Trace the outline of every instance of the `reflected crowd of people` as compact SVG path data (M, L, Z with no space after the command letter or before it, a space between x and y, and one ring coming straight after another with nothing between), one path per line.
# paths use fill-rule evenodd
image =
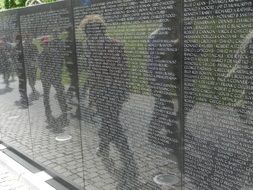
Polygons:
M10 79L12 76L12 82L14 79L14 74L16 65L15 64L15 60L13 60L13 56L12 43L8 41L9 40L5 37L3 36L1 37L0 38L0 54L1 58L0 67L0 71L3 75L3 78L5 86L5 90L6 92L11 91L11 89L9 85L11 80Z
M79 27L86 39L83 43L84 58L82 68L87 75L86 82L80 87L87 91L89 103L87 109L95 110L97 116L101 118L101 125L98 131L99 143L95 154L101 158L108 170L115 166L110 157L110 148L112 144L117 148L122 165L120 173L120 181L118 185L118 190L137 190L138 169L133 150L130 147L128 138L122 126L120 116L123 106L130 99L130 67L124 45L120 40L109 37L105 21L101 15L87 15L81 22ZM73 54L67 54L73 50L71 40L73 31L69 27L65 32L57 28L47 35L41 36L27 33L18 36L12 41L4 37L0 37L0 70L3 75L5 87L4 93L11 92L10 81L11 76L15 72L18 78L20 98L15 104L21 108L26 109L42 96L46 121L48 125L48 129L59 134L64 132L64 128L70 124L70 114L71 106L67 99L77 98L80 102L78 71ZM183 49L180 28L181 22L178 10L174 9L175 17L162 22L159 28L152 33L147 40L147 79L150 90L150 94L154 99L154 108L148 128L148 139L150 143L169 151L175 156L179 172L183 173L183 135L182 120L184 119L180 109L183 105L182 83L183 73L182 57ZM252 126L253 81L252 77L253 69L253 33L249 32L236 55L237 61L227 77L233 76L239 80L243 78L242 97L240 106L236 106L235 109L248 125ZM197 70L197 60L204 52L196 42L187 42L196 48L190 51L193 55L193 68ZM214 189L214 185L208 180L213 178L218 170L214 161L211 165L211 171L201 183L207 183L209 189ZM54 116L54 105L51 98L52 86L56 93L54 97L57 101L60 108L60 116ZM63 83L64 66L71 81L68 86ZM217 153L217 145L212 142L206 142L216 147L211 154L213 160L218 159ZM185 115L196 108L197 102L195 98L195 101ZM74 114L80 119L80 104ZM41 80L43 94L39 91L38 80ZM27 95L27 82L32 92ZM193 139L197 139L194 134L188 134ZM63 33L67 33L66 38L61 37ZM199 163L193 162L197 169ZM172 13L170 8L165 14ZM67 50L61 47L69 47ZM236 189L240 187L237 183ZM242 73L246 77L241 77Z

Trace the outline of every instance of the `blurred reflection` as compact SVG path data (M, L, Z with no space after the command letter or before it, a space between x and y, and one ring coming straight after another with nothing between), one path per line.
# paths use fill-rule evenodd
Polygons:
M180 99L180 67L180 40L179 21L178 14L173 18L164 19L160 27L150 35L148 46L148 62L147 66L149 75L148 80L151 89L151 93L155 98L155 103L152 120L151 119L149 130L149 140L153 143L165 148L171 148L178 162L180 158L180 147L179 149L180 131L177 120L179 118L178 107ZM165 15L175 13L177 7L171 10L166 10ZM165 135L161 133L163 129L167 130ZM181 163L178 164L181 170Z
M241 118L242 119L247 122L246 120L250 120L250 115L252 115L253 102L252 101L251 97L253 97L253 93L252 89L253 83L252 75L253 71L253 61L252 63L253 57L253 31L251 31L244 39L242 43L237 51L235 56L236 58L236 63L234 67L231 70L226 77L230 79L233 75L241 85L242 91L241 99L237 102L237 110Z
M11 58L11 47L10 43L8 43L6 38L5 37L1 37L3 38L0 38L0 58L1 56L0 64L1 72L3 73L3 77L5 85L5 89L4 92L8 92L12 89L9 86L9 80L11 72L12 66L11 68L12 63Z
M189 38L185 37L184 40L184 73L185 71L184 78L184 95L186 100L184 106L184 115L188 115L186 114L191 111L190 110L194 108L194 107L197 102L197 95L194 91L194 87L196 87L196 82L200 76L200 70L198 65L198 61L201 57L203 53L203 50L198 43ZM184 25L184 30L187 30L188 34L193 32L194 24L192 23L188 23Z
M41 72L41 79L43 90L43 99L45 108L45 112L48 124L52 128L54 132L59 133L63 132L63 128L68 124L67 113L67 106L65 94L64 89L62 82L62 74L64 59L64 55L61 47L64 47L64 42L58 38L57 31L54 31L53 36L45 36L41 37L41 43L43 47L42 51L38 55L38 62L39 68ZM60 117L56 119L52 114L49 97L50 93L51 85L55 88L56 92L56 96L62 113Z
M112 39L106 35L106 27L103 18L98 15L89 15L83 19L80 25L86 35L87 39L84 47L86 68L88 69L88 80L87 84L89 91L89 105L90 109L96 109L98 114L101 118L101 126L98 133L99 137L99 146L97 150L97 155L102 158L104 164L108 165L111 159L109 159L110 155L110 144L113 143L120 154L120 159L123 165L119 180L118 189L134 189L134 185L137 178L137 171L136 164L134 160L133 154L129 147L127 138L120 122L119 117L123 104L127 99L129 95L129 88L128 84L129 80L128 71L128 64L123 46L119 41ZM113 163L107 167L109 170L113 170Z
M199 101L189 112L186 116L185 149L185 161L186 175L189 179L194 189L202 190L219 189L243 190L252 189L252 181L253 177L252 166L252 149L249 143L252 142L252 93L252 57L253 32L250 32L243 40L235 54L231 53L230 57L235 57L230 64L235 63L234 67L224 75L220 76L218 82L222 81L225 85L230 86L225 90L232 93L235 88L241 95L234 96L232 105L221 101L217 103L206 103ZM224 56L224 52L214 48L214 52L217 56L213 61L215 64L218 56ZM226 91L218 88L219 84L215 82L213 89L217 90L216 94L221 92L218 90ZM216 69L227 64L225 59L216 66ZM225 101L228 95L224 94L220 97ZM212 96L209 101L215 99ZM202 56L207 56L207 52Z
M76 103L79 102L79 96L78 93L79 93L78 84L77 67L74 63L74 54L73 50L74 48L74 44L72 41L72 34L73 32L71 27L68 27L65 33L64 31L62 34L66 34L66 38L64 39L67 49L66 47L66 52L69 52L67 53L66 53L64 58L65 60L65 64L69 75L70 81L70 85L68 89L67 90L67 95L68 103L72 104L73 105L78 104ZM80 116L79 106L78 105L75 114L72 113L71 116L79 118ZM75 103L74 99L75 97L78 101Z
M92 4L92 0L80 0L80 2L84 5L88 5L88 6Z
M69 73L70 81L70 85L67 91L68 98L71 99L75 96L77 96L78 92L78 79L76 74L76 70L75 67L76 67L73 62L73 57L72 53L70 55L66 55L65 58L66 66ZM74 46L71 40L71 27L66 31L67 35L67 36L65 40L66 41L66 45L68 48L67 50L70 52L72 52L73 47Z
M230 79L233 78L239 83L241 91L240 99L236 103L235 109L241 120L242 125L241 128L241 132L244 136L244 138L248 142L252 142L253 136L252 138L251 132L253 124L253 103L252 99L253 95L253 80L252 76L253 72L253 30L251 30L242 41L236 53L235 58L236 63L234 67L230 71L226 77ZM247 158L246 162L240 164L240 167L244 168L240 177L243 176L245 181L244 187L253 188L253 173L252 169L253 163L252 158L253 160L253 155L251 152L243 156ZM237 140L239 141L242 139L238 138ZM245 144L247 143L242 142Z
M32 93L28 96L31 101L39 99L39 93L36 89L35 87L36 83L37 71L37 67L36 60L38 52L37 48L33 43L33 36L30 34L24 34L23 42L23 46L24 54L26 55L24 60L25 64L26 74L29 84L30 88L32 89Z
M21 35L18 34L16 37L16 46L13 50L18 52L17 63L17 71L19 86L20 100L15 101L15 103L16 105L21 107L22 108L27 108L28 106L28 101L26 89L26 76L25 69L23 63L23 54L21 53L22 47L22 40Z

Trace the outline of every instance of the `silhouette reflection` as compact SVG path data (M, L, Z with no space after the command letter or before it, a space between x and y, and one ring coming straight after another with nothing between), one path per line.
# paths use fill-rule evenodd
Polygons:
M116 147L120 155L120 159L122 163L122 169L118 171L120 174L116 176L120 178L119 179L118 189L134 189L135 182L137 178L137 171L136 164L134 160L133 153L129 147L127 137L124 133L119 117L123 104L127 99L129 95L129 87L128 64L123 45L117 40L111 38L106 35L106 27L103 18L98 15L89 15L84 18L81 23L80 26L86 34L87 39L84 46L85 60L86 67L88 71L87 87L89 90L89 107L92 109L96 109L97 115L101 116L101 126L98 132L99 140L99 146L97 149L97 156L101 157L103 162L109 171L113 172L113 163L110 157L110 144L113 143Z
M182 164L180 161L182 157L180 146L180 130L179 122L180 90L180 71L181 67L180 56L180 25L179 21L180 19L177 10L179 8L175 2L172 9L165 10L164 18L162 19L162 23L158 29L151 34L148 45L148 61L147 65L148 73L148 80L152 96L155 96L155 102L153 114L149 128L149 141L164 148L172 150L172 154L176 156L176 161L181 172L182 170ZM165 17L170 14L176 15L170 19ZM166 130L165 135L163 132L164 128Z
M3 73L3 77L5 85L5 90L3 91L7 92L11 91L11 88L9 86L9 80L11 73L12 66L11 55L11 44L7 41L6 37L2 37L0 40L0 55L1 59L0 64L1 72Z
M64 42L58 38L57 31L54 32L51 38L48 36L44 36L40 39L43 47L42 51L38 53L38 58L37 58L40 71L41 71L41 81L43 89L43 99L45 110L46 118L49 125L48 127L51 128L54 132L59 133L63 132L63 128L68 124L67 113L67 106L65 94L64 89L62 82L62 73L64 61L64 55L60 47L64 47ZM51 108L49 98L51 86L55 87L56 93L56 97L58 101L62 114L58 118L54 118Z
M16 45L14 49L14 51L18 52L17 59L17 65L16 65L19 87L18 87L19 89L20 99L16 101L15 100L15 104L21 108L25 109L28 108L28 101L26 85L26 77L25 68L23 62L24 64L24 57L22 51L22 38L20 34L19 33L16 37L15 41Z
M33 43L33 36L30 34L24 34L23 41L23 50L25 59L24 60L26 72L27 80L28 78L29 85L32 91L30 95L29 94L29 98L32 102L34 100L38 100L40 95L38 91L36 90L35 85L36 85L37 71L38 67L36 61L37 56L38 52L37 48Z

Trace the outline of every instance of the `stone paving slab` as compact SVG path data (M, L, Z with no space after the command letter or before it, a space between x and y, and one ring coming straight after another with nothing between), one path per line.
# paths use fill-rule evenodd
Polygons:
M0 152L0 190L57 190L46 182L46 181L52 179L52 176L51 176L44 171L36 172L38 173L33 173L13 159L1 151L6 149L1 149Z
M34 173L24 166L20 164L20 163L10 156L5 153L9 148L5 146L2 144L0 144L0 190L8 190L6 189L13 190L57 190L45 181L50 180L54 178L47 173L48 172L42 171L38 171Z
M3 190L32 190L28 185L23 182L22 181L20 177L20 176L15 175L8 169L4 166L0 164L0 189Z

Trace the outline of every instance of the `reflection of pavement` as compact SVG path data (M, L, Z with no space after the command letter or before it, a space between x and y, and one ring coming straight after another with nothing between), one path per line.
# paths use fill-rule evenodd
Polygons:
M84 120L81 123L82 137L80 133L79 121L70 118L70 125L65 128L65 134L69 134L73 137L70 141L62 142L55 141L56 134L46 127L44 109L42 97L37 101L34 101L28 109L19 109L14 105L14 101L19 99L18 88L17 82L10 85L14 89L12 92L0 95L0 111L1 139L6 143L27 155L48 168L55 171L70 180L82 186L83 170L87 190L91 189L104 190L114 190L118 181L122 180L109 174L102 162L100 158L96 156L95 152L98 145L98 137L97 133L100 122L99 118L94 118L95 122ZM120 118L131 149L134 153L134 157L137 164L139 177L138 178L139 186L137 189L149 190L157 189L152 180L155 175L168 172L177 173L177 167L168 151L157 147L149 143L147 139L147 129L151 118L154 99L147 96L132 94L129 100L124 106ZM115 162L115 167L120 167L119 157L114 145L111 145L111 157ZM56 114L60 113L60 109L52 93L51 98L51 106L55 108L53 112ZM39 81L36 89L42 94L42 89ZM160 187L160 189L170 189L168 186ZM0 84L0 88L4 88L4 84Z
M230 107L213 105L206 103L197 103L191 111L187 115L185 122L185 158L184 156L185 164L185 177L193 180L191 186L199 186L192 189L197 189L208 186L208 189L247 189L245 188L253 189L250 179L250 175L252 175L252 144L253 140L252 129L252 125L246 125L244 121L239 118L238 112ZM220 180L218 184L216 180Z

